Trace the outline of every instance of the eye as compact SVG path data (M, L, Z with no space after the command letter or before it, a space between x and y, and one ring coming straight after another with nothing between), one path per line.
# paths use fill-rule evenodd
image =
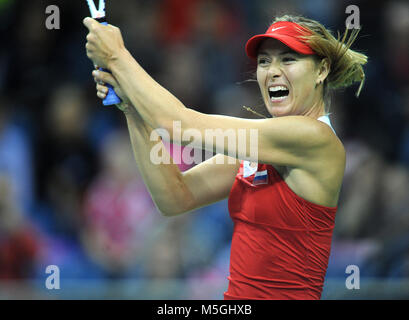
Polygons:
M285 62L291 62L296 61L296 58L291 56L287 56L283 57L282 61Z
M260 65L264 65L264 64L268 63L268 59L264 57L260 57L258 60L258 64Z

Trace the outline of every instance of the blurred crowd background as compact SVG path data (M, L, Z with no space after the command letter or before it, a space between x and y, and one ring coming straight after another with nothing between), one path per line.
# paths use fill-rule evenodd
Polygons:
M91 71L93 67L85 52L86 29L81 20L90 14L85 1L42 0L36 1L0 0L0 279L0 298L88 299L92 298L129 299L222 299L227 283L232 226L226 200L177 218L163 218L157 211L141 179L134 161L124 115L114 107L103 107L96 95ZM251 35L264 32L275 15L299 14L318 20L335 33L345 31L346 7L351 4L359 6L362 30L353 48L370 56L366 70L366 82L360 97L355 98L355 87L332 94L331 120L347 151L347 166L336 219L332 250L323 295L324 299L409 298L409 1L404 1L260 0L116 0L107 2L108 21L121 28L127 47L142 66L162 85L173 93L187 106L202 112L254 118L242 105L250 106L258 112L265 113L257 84L254 80L255 64L245 56L244 44ZM45 290L46 268L50 264L60 268L60 290ZM347 265L358 265L361 277L359 290L348 290L345 286ZM45 25L47 5L57 5L60 10L60 30L48 30Z

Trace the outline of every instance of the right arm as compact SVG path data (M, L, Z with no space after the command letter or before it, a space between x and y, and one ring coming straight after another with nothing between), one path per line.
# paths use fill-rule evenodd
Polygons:
M150 140L150 136L153 128L144 122L134 107L127 102L119 106L119 107L125 114L134 155L139 171L152 198L159 211L165 216L173 216L199 208L221 200L227 197L230 191L239 167L239 162L236 158L233 165L228 163L229 157L222 154L218 154L207 160L184 172L180 171L179 167L175 164L170 156L171 163L167 164L154 164L150 158L151 149L159 142ZM101 84L97 85L98 97L105 99L106 87ZM113 84L116 91L119 91L113 78ZM162 151L167 152L163 145Z
M139 170L155 204L160 212L166 216L172 216L187 212L204 206L223 199L228 196L238 169L237 161L234 165L227 163L227 157L223 155L217 155L210 159L184 172L180 171L179 167L175 164L170 156L171 163L167 164L154 164L150 158L150 151L158 142L150 141L150 136L153 129L144 124L134 107L129 107L125 112L129 132L132 146L136 162ZM224 157L224 164L217 164L213 159ZM163 145L162 152L167 152Z

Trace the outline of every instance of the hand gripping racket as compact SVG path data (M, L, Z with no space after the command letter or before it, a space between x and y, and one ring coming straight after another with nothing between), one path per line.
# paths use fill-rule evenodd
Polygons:
M105 0L99 0L99 7L97 10L96 8L93 0L87 0L87 1L91 15L92 18L96 20L100 23L104 25L107 25L105 10ZM122 101L117 95L114 90L112 86L108 84L105 85L108 87L108 91L107 95L103 101L103 105L107 106L121 103ZM106 72L110 72L110 71L102 68L98 69Z

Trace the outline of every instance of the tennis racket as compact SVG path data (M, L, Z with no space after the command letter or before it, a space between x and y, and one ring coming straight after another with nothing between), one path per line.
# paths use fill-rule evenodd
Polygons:
M96 20L100 23L104 25L107 25L105 9L105 0L99 0L99 5L98 9L97 9L93 0L87 0L87 2L91 15L92 18ZM112 86L108 84L105 85L108 87L108 91L107 95L103 101L103 105L107 106L121 103L122 101L117 95L114 90ZM101 68L99 69L106 72L110 72L111 71Z

